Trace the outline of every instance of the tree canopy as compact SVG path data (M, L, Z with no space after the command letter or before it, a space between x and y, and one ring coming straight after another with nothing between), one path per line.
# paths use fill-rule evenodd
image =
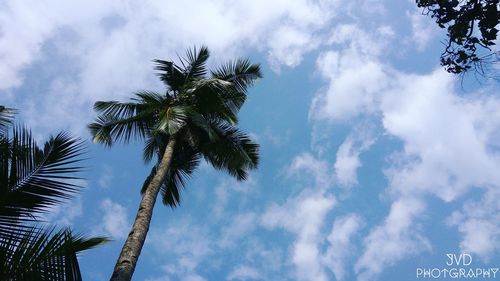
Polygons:
M446 46L440 58L441 64L448 72L456 74L462 74L472 69L482 75L488 75L489 67L491 63L497 63L500 59L500 53L496 46L495 42L497 38L499 21L499 0L416 0L417 6L423 8L423 15L429 15L435 19L438 26L447 30L447 39Z

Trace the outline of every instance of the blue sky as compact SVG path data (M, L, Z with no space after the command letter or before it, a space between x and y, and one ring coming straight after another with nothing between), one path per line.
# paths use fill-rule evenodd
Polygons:
M463 82L443 71L438 63L444 35L429 18L422 16L413 1L352 0L238 1L14 1L0 1L0 103L20 109L19 120L31 128L40 141L62 129L89 140L85 192L71 202L55 209L48 219L62 226L69 225L81 232L112 237L115 241L81 255L81 266L86 280L104 280L108 278L138 206L140 187L150 168L142 162L142 145L138 143L108 149L90 143L90 136L85 127L95 116L91 105L97 100L127 100L133 92L142 89L163 91L153 71L152 59L172 59L194 45L207 45L211 51L210 65L245 56L262 65L264 76L250 91L248 101L240 113L241 126L261 144L261 165L246 182L239 183L205 165L198 170L183 193L181 206L173 210L158 203L148 237L133 280L163 281L242 280L422 280L416 275L419 268L449 269L447 254L466 254L472 257L470 268L499 268L500 234L500 137L499 84L486 80L477 83L471 75ZM439 280L457 280L439 276Z

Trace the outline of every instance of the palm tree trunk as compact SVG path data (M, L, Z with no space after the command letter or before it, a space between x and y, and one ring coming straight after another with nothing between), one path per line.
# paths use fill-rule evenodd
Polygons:
M156 173L150 182L142 197L134 223L117 261L110 281L130 281L136 266L137 261L146 238L149 228L155 202L160 189L160 185L166 174L171 163L175 142L175 138L171 137L160 162L159 163Z

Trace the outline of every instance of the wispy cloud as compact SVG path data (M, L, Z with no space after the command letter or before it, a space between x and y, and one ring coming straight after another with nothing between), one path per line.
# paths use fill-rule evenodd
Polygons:
M323 190L329 187L333 184L332 169L331 164L327 161L316 158L310 153L306 152L297 156L293 159L291 164L287 168L287 175L292 176L300 181L304 181L307 183L308 179L313 179L312 186L313 186L320 190ZM305 173L307 176L303 176Z
M438 33L438 26L434 23L432 18L422 14L422 12L418 8L411 12L407 11L406 15L409 19L411 23L411 31L412 29L411 39L412 45L414 45L418 51L423 51L428 45L434 39Z
M226 280L259 280L261 279L261 275L259 274L258 270L252 267L246 266L239 266L237 267L231 271Z
M291 253L289 258L296 268L296 280L312 280L319 281L328 279L321 262L320 248L322 240L321 230L325 222L325 216L336 205L336 200L331 196L309 190L305 190L295 198L288 199L286 203L282 205L272 204L266 211L261 219L262 225L270 229L278 228L282 228L296 235L296 238L293 243Z
M354 245L353 236L356 235L360 228L363 227L364 223L363 219L357 214L349 214L344 216L336 218L331 229L330 233L327 238L328 244L327 249L322 258L322 263L334 273L336 280L344 280L348 270L346 268L348 259L353 258L356 248Z
M99 188L100 187L105 189L109 188L114 178L113 169L111 166L107 165L103 165L100 171L100 175L98 181Z
M462 237L460 244L460 248L463 253L475 253L486 261L491 260L492 255L499 250L500 240L500 217L499 215L500 207L497 201L499 191L498 187L490 188L479 200L468 200L463 206L462 210L454 211L447 220L448 225L457 228Z
M360 281L371 280L378 274L383 271L386 267L394 264L402 259L407 258L423 251L429 251L431 246L427 239L419 232L415 220L420 215L425 211L425 207L424 203L418 200L409 198L403 198L394 202L391 207L389 214L383 224L374 228L364 240L364 252L355 264L355 270Z
M350 187L358 183L357 176L357 171L362 165L360 158L360 154L370 148L375 142L376 138L374 134L375 129L369 127L369 125L363 124L349 135L339 147L337 151L335 164L334 165L336 179L338 184L345 187Z
M232 215L233 219L227 226L223 227L221 231L222 233L219 244L219 247L225 248L229 247L233 247L237 245L239 239L242 239L251 235L257 224L257 215L252 212L248 212L242 214Z
M214 250L214 242L210 235L204 227L193 224L188 218L184 218L173 224L166 226L165 228L152 230L146 243L154 243L156 252L163 253L167 251L179 257L163 265L162 269L166 277L178 279L182 277L189 278L185 280L204 280L197 272L199 263L205 258L211 255Z
M107 198L100 202L100 208L103 213L101 222L93 232L99 233L103 232L108 235L116 239L121 239L125 238L131 225L129 222L127 215L127 209L119 203L113 202L111 199Z

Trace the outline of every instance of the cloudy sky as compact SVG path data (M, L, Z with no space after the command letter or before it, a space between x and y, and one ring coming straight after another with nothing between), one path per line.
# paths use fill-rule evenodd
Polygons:
M91 107L96 100L126 100L139 89L164 91L152 68L152 59L174 59L193 46L207 45L211 51L211 66L240 56L262 64L264 76L249 93L249 99L241 112L241 126L261 144L261 165L246 182L239 183L203 164L184 191L181 206L174 210L157 203L151 228L133 280L161 281L244 280L421 280L417 273L420 268L449 269L447 254L469 254L472 258L470 268L500 267L500 84L468 77L464 81L443 71L438 63L444 33L409 0L272 0L236 1L218 0L196 1L44 1L0 0L0 104L20 109L18 119L31 128L39 140L64 129L89 141L85 191L72 202L55 210L50 219L62 226L70 225L79 232L112 237L115 241L81 256L81 268L87 281L108 279L138 206L140 187L150 168L142 161L141 143L107 149L90 143L90 136L85 127L96 116Z

